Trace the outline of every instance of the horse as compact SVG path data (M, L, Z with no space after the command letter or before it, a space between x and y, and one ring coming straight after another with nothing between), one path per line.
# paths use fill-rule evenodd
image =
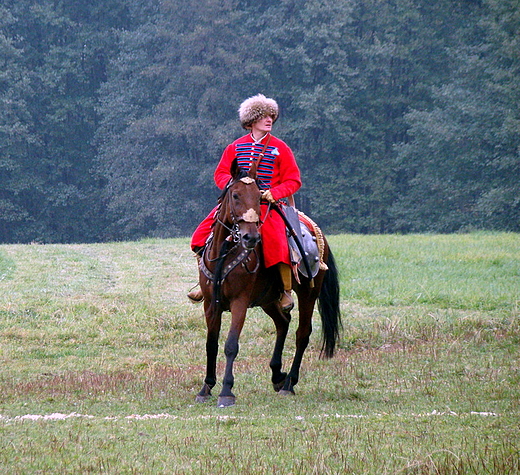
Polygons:
M282 354L291 318L290 313L282 311L279 302L283 286L277 268L265 268L263 262L260 230L261 224L261 192L257 182L255 161L247 171L237 165L235 159L231 169L232 178L219 199L220 205L212 234L199 261L199 280L204 297L204 312L207 329L206 348L206 374L202 388L196 397L196 402L207 402L211 397L211 391L217 381L216 369L218 352L218 344L223 311L231 311L231 322L224 349L226 364L222 387L217 403L218 408L235 405L236 397L232 391L234 384L233 365L239 350L239 338L244 325L248 308L258 306L272 319L276 328L276 339L270 363L272 384L275 391L283 395L295 395L294 387L300 379L300 366L311 336L313 311L317 300L322 323L322 342L321 355L327 358L333 357L340 334L341 324L338 271L331 251L325 238L322 258L325 265L319 271L315 277L300 275L297 280L293 274L293 288L298 298L299 322L296 334L296 349L289 373L282 372Z

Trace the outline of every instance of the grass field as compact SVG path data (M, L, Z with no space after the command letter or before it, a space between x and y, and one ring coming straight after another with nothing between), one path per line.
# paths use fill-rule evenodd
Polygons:
M319 360L320 321L317 314L296 397L280 397L271 389L268 363L274 342L274 326L259 309L250 310L236 364L236 407L217 409L216 403L194 404L195 395L202 385L205 363L205 329L201 307L189 304L184 296L195 282L196 265L185 239L86 245L2 245L0 249L0 472L8 474L160 474L520 474L520 235L503 233L456 235L370 236L345 235L329 237L340 269L343 334L338 353L332 360ZM287 363L293 354L296 316L285 354ZM223 354L219 366L222 375Z

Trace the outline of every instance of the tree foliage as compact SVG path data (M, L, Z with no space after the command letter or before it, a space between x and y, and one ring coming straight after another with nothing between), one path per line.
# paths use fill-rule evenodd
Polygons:
M39 2L25 1L6 2L2 16L2 45L1 58L5 66L0 88L2 113L0 160L2 171L0 190L0 241L75 241L96 239L100 224L101 204L99 200L100 178L92 169L96 148L90 143L98 121L95 109L99 87L106 79L105 72L110 50L116 46L110 35L97 31L104 14L94 15L93 10L101 8L102 2L92 2L87 18L82 18L79 8L80 2L56 2L47 0ZM82 22L92 20L91 24Z
M491 1L486 3L485 16L480 12L471 12L469 25L465 27L465 44L451 51L451 62L456 65L450 80L433 88L432 100L427 110L414 109L405 116L411 140L399 147L398 159L407 177L406 186L393 206L398 231L430 231L453 232L461 229L484 228L491 229L518 230L520 226L520 159L519 110L513 104L519 104L520 30L520 10L516 1Z
M188 235L213 206L217 193L211 177L224 146L242 133L235 113L242 99L260 92L277 99L282 110L275 132L293 148L302 171L304 184L296 202L329 232L451 232L467 229L520 229L520 154L519 114L520 10L518 0L313 0L247 1L227 0L94 0L86 3L75 0L7 0L0 8L0 154L0 242L64 242Z

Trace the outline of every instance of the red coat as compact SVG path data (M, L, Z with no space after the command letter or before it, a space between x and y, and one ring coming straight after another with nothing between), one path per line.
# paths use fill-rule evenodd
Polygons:
M258 167L258 176L261 181L260 188L269 189L276 200L287 197L295 193L301 186L300 172L291 149L281 140L271 135L270 141L263 158ZM263 223L261 230L265 264L267 268L282 262L290 264L289 253L284 223L278 214L271 210L266 218L267 206L262 204ZM250 134L247 134L226 147L214 174L215 183L221 190L225 187L231 178L230 170L232 162L236 157L241 167L248 169L253 155L259 154L268 137L264 138L261 143L254 143ZM194 232L191 243L192 248L204 246L211 231L216 208L202 222Z

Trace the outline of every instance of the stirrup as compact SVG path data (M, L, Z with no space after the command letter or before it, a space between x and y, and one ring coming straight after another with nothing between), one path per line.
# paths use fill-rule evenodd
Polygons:
M283 292L281 297L280 300L280 305L282 312L287 313L291 311L294 307L294 301L290 290L288 290Z

